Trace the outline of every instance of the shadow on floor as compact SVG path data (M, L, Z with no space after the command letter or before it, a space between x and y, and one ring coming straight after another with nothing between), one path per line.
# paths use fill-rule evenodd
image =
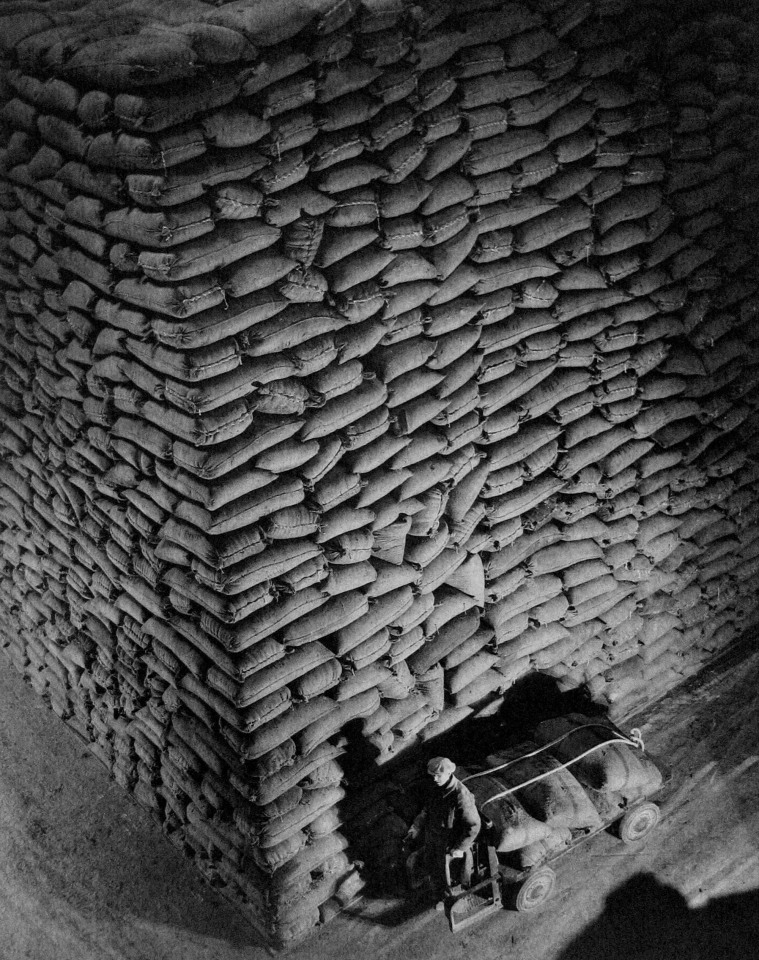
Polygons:
M674 888L662 883L651 874L641 873L631 878L608 897L603 914L576 938L561 954L559 960L734 960L745 960L759 951L759 890L717 898L699 909L690 909L684 897Z

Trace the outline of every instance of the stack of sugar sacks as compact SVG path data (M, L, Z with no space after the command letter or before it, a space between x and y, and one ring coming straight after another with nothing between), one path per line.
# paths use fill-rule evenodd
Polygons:
M104 18L105 5L71 0L4 16L6 151L1 155L3 324L2 629L10 659L215 884L246 905L263 935L280 945L301 937L361 889L345 836L401 835L394 805L372 787L345 797L341 755L380 770L470 717L497 710L512 683L531 670L549 671L564 688L585 684L620 715L691 673L755 618L750 586L755 557L754 360L753 154L746 128L754 108L749 13L722 18L699 6L678 31L665 4L476 1L463 14L452 4L395 2L246 4L133 3Z

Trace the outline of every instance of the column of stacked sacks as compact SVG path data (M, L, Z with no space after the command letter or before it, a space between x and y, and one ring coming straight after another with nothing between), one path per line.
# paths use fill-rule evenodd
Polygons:
M755 453L757 269L755 250L757 84L752 3L718 15L695 3L678 26L668 8L613 0L410 4L402 0L298 4L158 2L121 7L55 0L0 19L4 56L0 279L4 287L0 514L2 643L12 662L215 884L243 903L262 934L278 945L300 938L362 887L341 828L366 828L361 854L406 829L382 787L347 793L339 757L358 743L372 771L473 716L497 711L514 682L534 669L550 673L564 690L583 685L621 716L687 677L757 619L752 581L759 564Z

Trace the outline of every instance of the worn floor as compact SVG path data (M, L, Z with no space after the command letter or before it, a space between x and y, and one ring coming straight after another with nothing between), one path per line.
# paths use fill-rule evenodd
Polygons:
M603 834L559 862L559 893L540 913L527 916L505 911L461 935L450 935L442 915L384 901L363 903L328 926L313 941L289 955L296 960L361 957L450 960L466 955L482 960L512 956L521 960L710 960L757 956L759 939L759 644L748 645L638 718L649 747L673 765L676 784L657 832L637 850ZM254 960L267 956L246 921L204 882L73 736L46 708L42 707L5 660L0 660L0 957L7 960Z

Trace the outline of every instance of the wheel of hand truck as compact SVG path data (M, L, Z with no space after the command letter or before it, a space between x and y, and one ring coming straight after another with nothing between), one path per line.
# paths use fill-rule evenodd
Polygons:
M544 866L532 872L520 886L516 895L515 904L517 911L524 912L536 909L544 904L551 896L555 887L556 875L550 867Z
M635 843L650 834L658 824L660 817L660 808L652 802L646 802L627 812L618 823L617 831L620 839L627 844Z

